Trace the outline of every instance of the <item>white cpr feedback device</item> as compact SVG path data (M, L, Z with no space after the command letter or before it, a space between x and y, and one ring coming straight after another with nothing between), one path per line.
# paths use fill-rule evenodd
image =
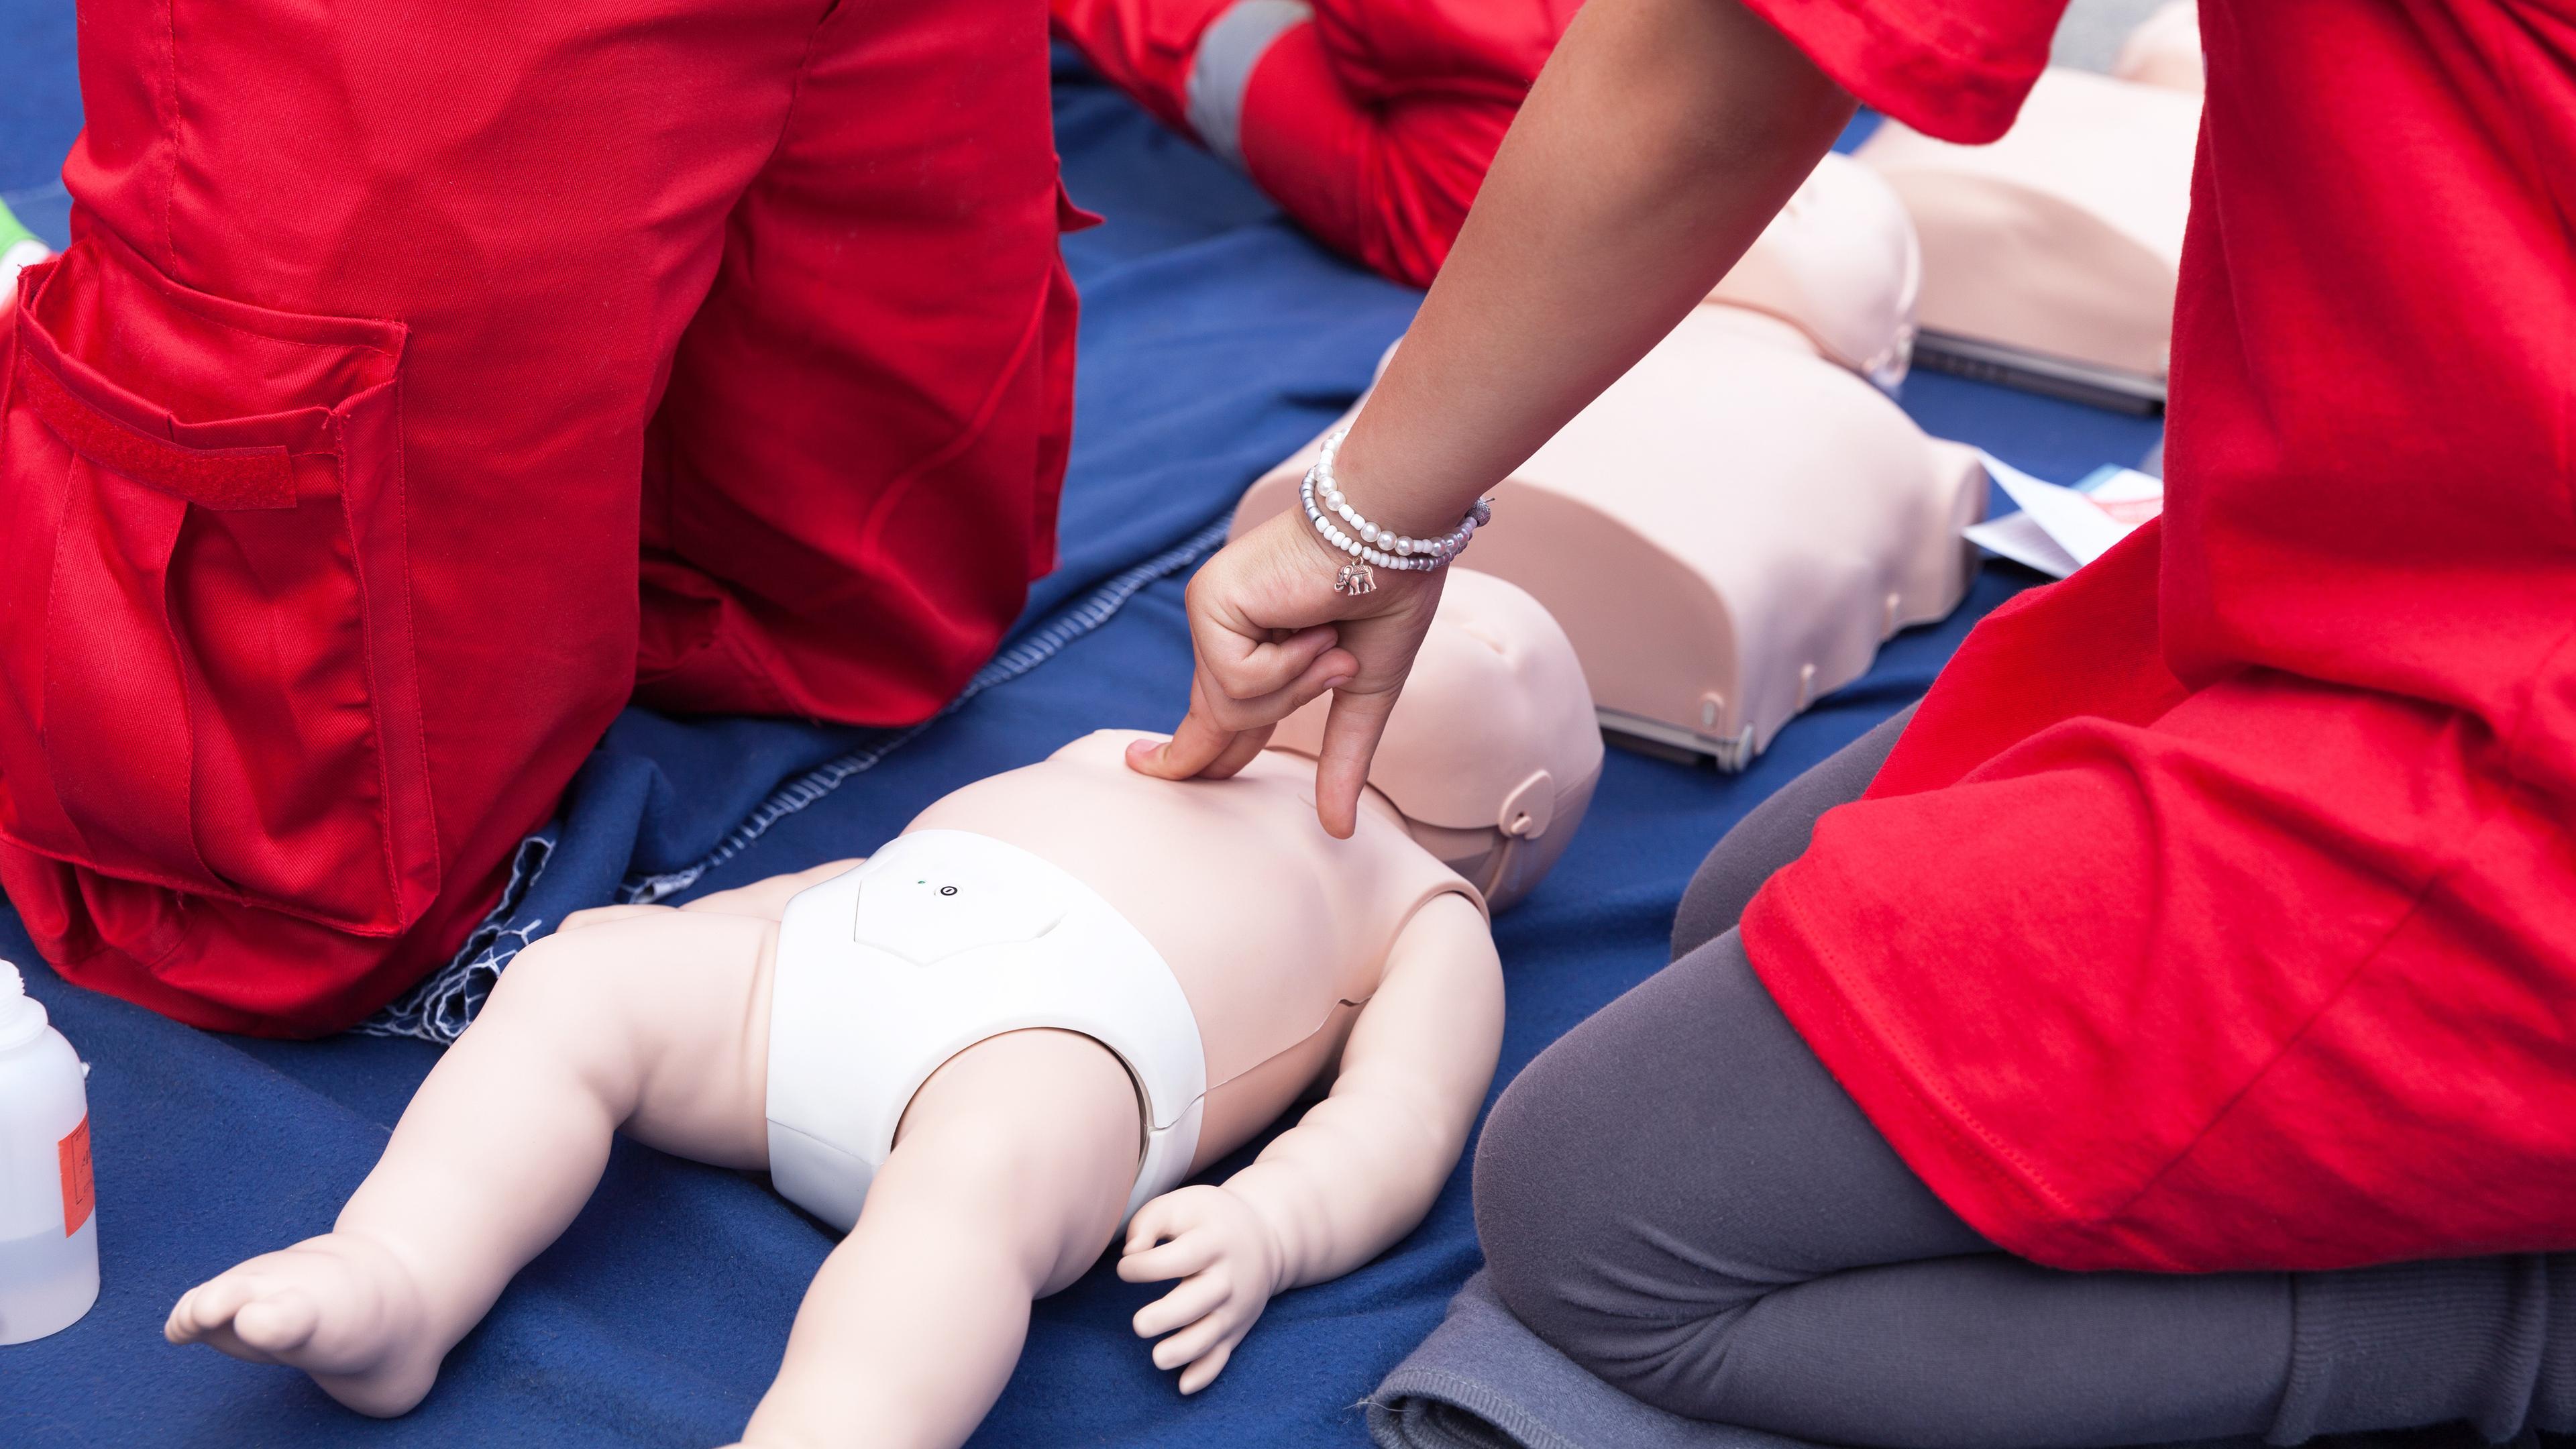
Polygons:
M852 1228L913 1095L941 1065L978 1042L1018 1029L1053 1028L1088 1036L1121 1058L1138 1089L1146 1134L1127 1214L1184 1181L1197 1146L1207 1078L1196 1015L1155 946L1095 891L1056 865L1007 842L965 831L927 830L899 836L861 866L796 894L783 913L774 971L766 1105L771 1175L780 1194L842 1232Z

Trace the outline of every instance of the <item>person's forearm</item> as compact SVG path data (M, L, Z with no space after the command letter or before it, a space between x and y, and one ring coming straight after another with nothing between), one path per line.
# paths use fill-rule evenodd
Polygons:
M1531 91L1421 312L1338 457L1339 477L1371 519L1417 535L1440 533L1661 339L1722 277L1816 164L1850 116L1854 102L1779 33L1734 0L1589 0Z

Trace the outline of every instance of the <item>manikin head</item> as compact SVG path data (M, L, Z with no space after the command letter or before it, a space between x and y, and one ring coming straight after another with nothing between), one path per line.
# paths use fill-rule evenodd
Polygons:
M1604 751L1591 697L1573 647L1557 621L1532 597L1514 584L1463 568L1451 568L1437 613L1374 758L1369 784L1395 808L1415 841L1476 885L1497 911L1517 902L1552 868L1581 821L1603 765ZM1280 724L1270 746L1313 757L1319 749L1328 698L1315 701Z
M1923 263L1913 226L1896 192L1871 169L1840 154L1827 154L1709 297L1709 303L1762 313L1794 326L1827 358L1889 389L1902 379L1910 361Z

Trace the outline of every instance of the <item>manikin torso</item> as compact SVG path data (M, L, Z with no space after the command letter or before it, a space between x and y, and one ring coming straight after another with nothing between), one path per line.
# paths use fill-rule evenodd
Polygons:
M1606 726L1714 756L1723 767L1740 768L1801 708L1866 671L1880 642L1901 627L1945 616L1966 590L1971 564L1958 530L1982 516L1987 482L1971 449L1926 436L1869 377L1891 384L1904 373L1918 266L1911 230L1890 189L1854 161L1831 155L1708 300L1496 489L1493 523L1477 533L1473 567L1518 583L1541 601L1571 636ZM1312 447L1255 483L1236 514L1237 533L1291 504Z
M1485 531L1482 566L1513 579L1565 567L1564 538L1582 536L1581 512L1600 510L1683 565L1683 577L1714 582L1707 594L1659 601L1639 625L1604 616L1612 597L1575 577L1539 595L1567 621L1604 709L1649 721L1668 721L1737 744L1733 765L1745 765L1793 715L1867 670L1881 641L1902 627L1947 615L1965 590L1970 570L1958 530L1981 516L1986 480L1970 449L1929 437L1884 393L1823 356L1801 330L1765 313L1714 303L1695 309L1650 355L1540 449L1497 494L1497 526ZM1693 658L1707 648L1697 673L1675 670ZM1697 622L1698 640L1673 637Z
M1301 756L1265 750L1234 779L1173 785L1140 781L1121 758L1133 732L1103 731L1075 740L1042 762L970 784L935 803L906 830L963 829L1017 845L1077 877L1143 933L1168 964L1197 1018L1209 1084L1193 1171L1233 1150L1277 1118L1332 1067L1355 1013L1378 986L1389 948L1412 913L1434 897L1452 892L1476 900L1473 888L1414 843L1384 798L1369 792L1353 838L1337 841L1315 827L1314 764Z
M2201 105L2197 27L2191 13L2167 7L2143 24L2122 56L2120 77L2055 67L2041 74L2007 135L1989 145L1961 147L1887 120L1855 154L1895 185L1920 235L1925 262L1919 321L1924 330L2152 380L2164 376Z

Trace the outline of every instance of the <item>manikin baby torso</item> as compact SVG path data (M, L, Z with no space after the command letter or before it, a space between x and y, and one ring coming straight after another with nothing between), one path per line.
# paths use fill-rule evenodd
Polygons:
M1122 761L1131 732L1103 731L1075 740L1042 762L970 784L935 803L906 829L968 831L1014 844L1074 875L1134 925L1160 953L1196 1016L1206 1064L1207 1091L1193 1171L1233 1150L1278 1117L1331 1067L1357 1008L1375 991L1391 944L1411 914L1439 894L1476 897L1473 888L1414 843L1390 808L1371 795L1351 840L1335 840L1316 827L1312 761L1266 750L1232 780L1172 784L1140 780Z

